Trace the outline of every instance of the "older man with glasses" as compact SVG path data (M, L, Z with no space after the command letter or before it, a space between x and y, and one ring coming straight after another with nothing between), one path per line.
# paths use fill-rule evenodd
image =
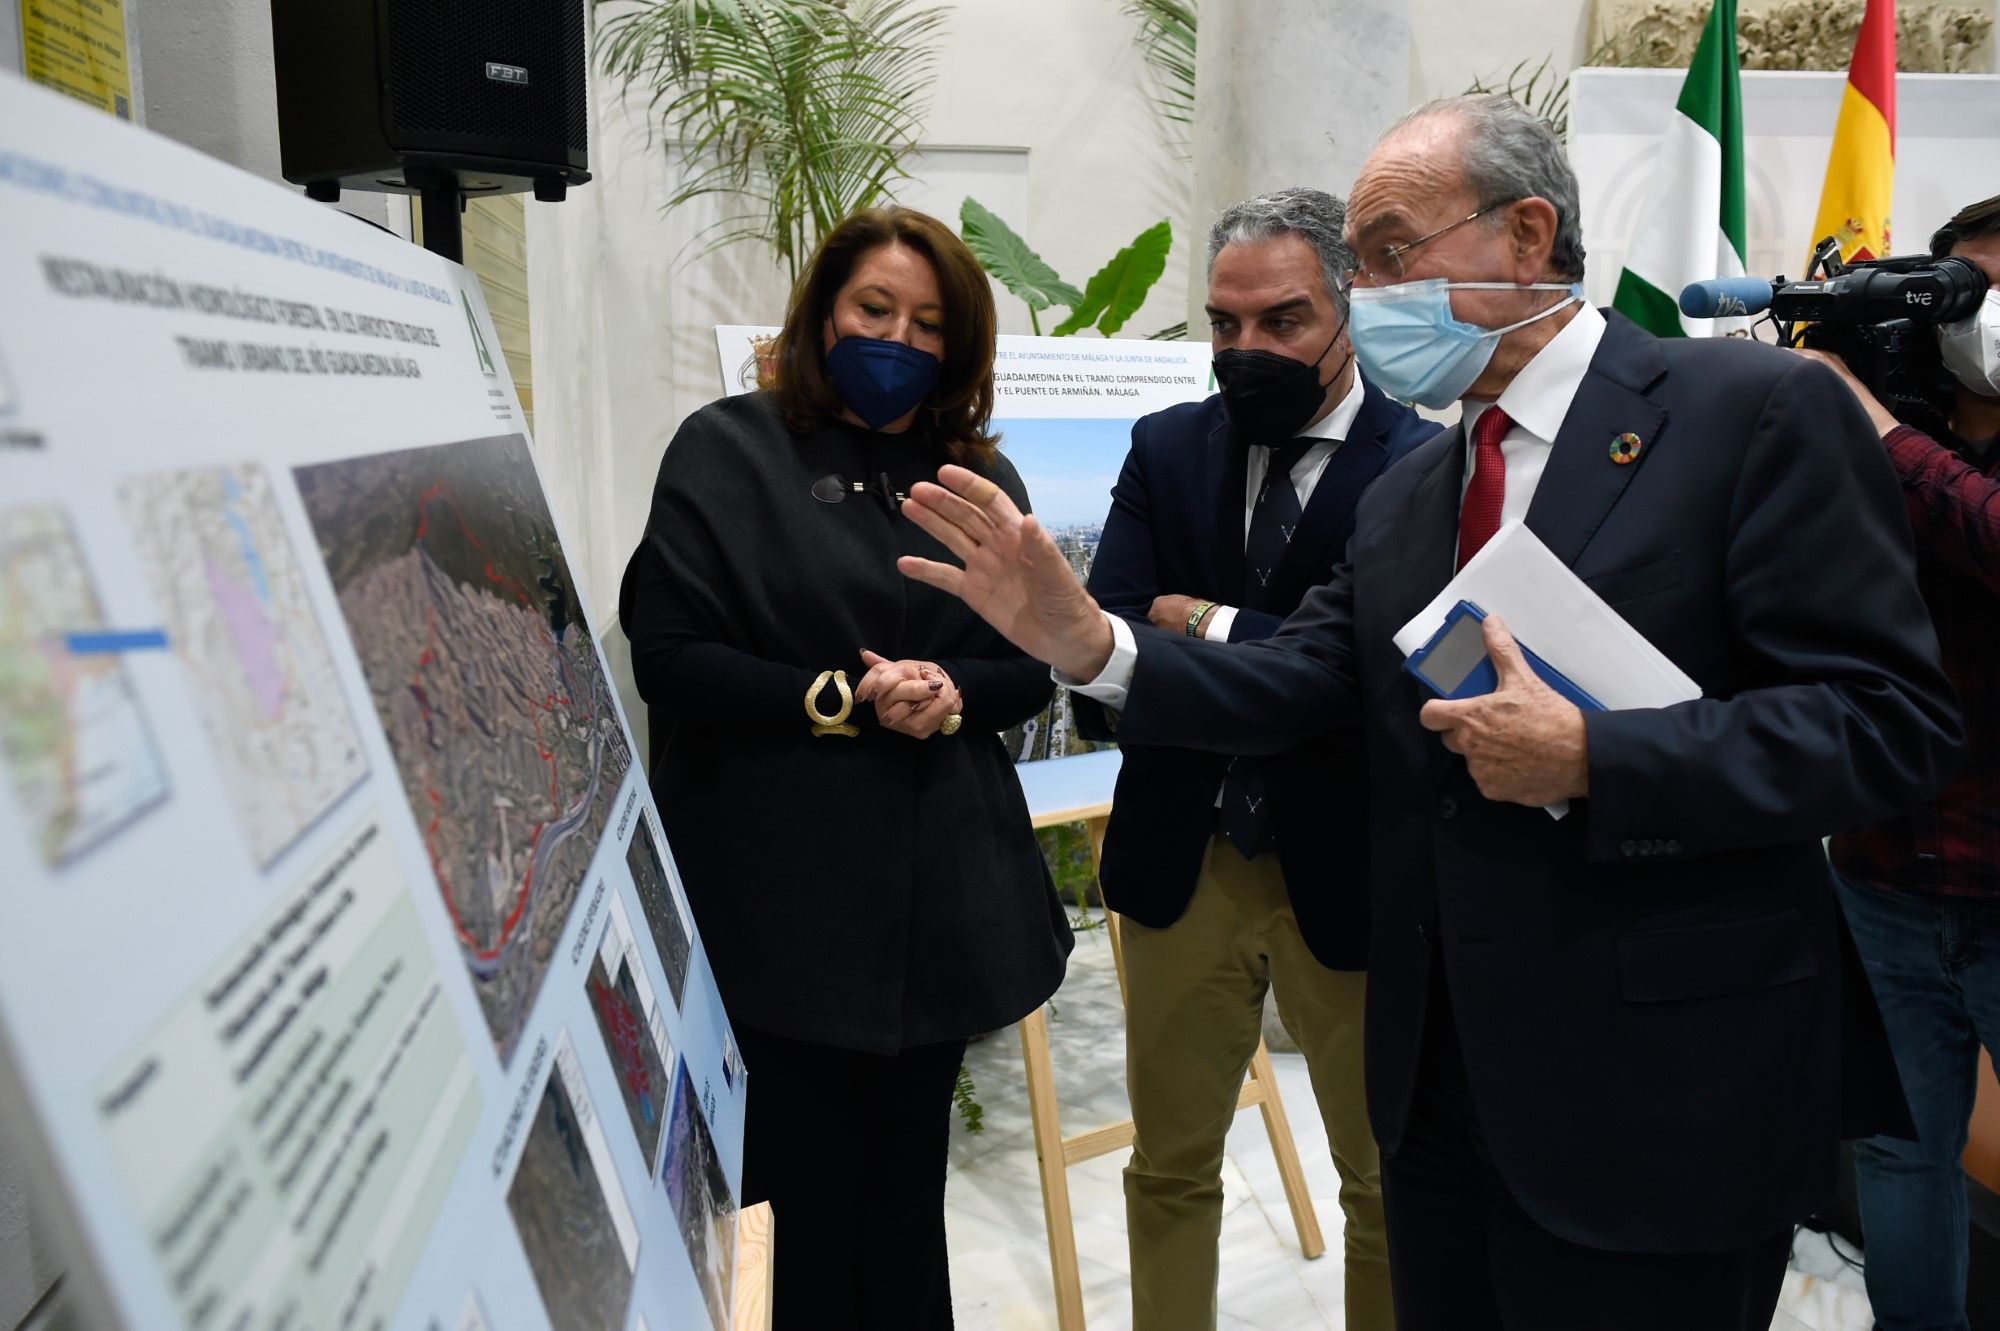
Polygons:
M1551 129L1506 97L1467 97L1420 107L1379 142L1349 195L1351 333L1363 371L1388 393L1434 406L1460 402L1462 422L1390 469L1361 499L1347 561L1269 640L1236 645L1131 627L1099 610L1043 532L989 483L949 468L905 507L964 567L906 558L904 572L949 591L1120 713L1124 742L1271 752L1335 727L1361 726L1370 756L1372 927L1366 1042L1368 1106L1381 1151L1397 1324L1440 1331L1488 1328L1767 1331L1795 1225L1831 1192L1839 1137L1907 1123L1885 1042L1833 890L1821 837L1916 804L1940 787L1960 754L1960 723L1916 582L1899 487L1863 414L1823 366L1743 341L1662 341L1585 303L1576 180ZM1665 709L1584 712L1539 680L1499 622L1486 621L1498 690L1459 702L1425 698L1391 638L1502 525L1518 520L1702 688L1702 698Z

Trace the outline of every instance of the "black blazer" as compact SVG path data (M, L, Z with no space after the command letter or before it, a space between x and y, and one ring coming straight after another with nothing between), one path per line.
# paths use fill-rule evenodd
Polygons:
M768 392L717 401L687 418L662 459L646 533L628 567L619 603L640 693L668 725L651 781L704 945L733 1021L787 1038L882 1054L998 1029L1036 1009L1059 986L1072 940L998 731L1040 711L1053 687L1046 667L1017 651L955 598L899 575L898 555L949 558L945 549L873 493L822 503L813 491L820 477L888 478L894 491L935 476L941 453L912 435L884 435L834 421L813 434L793 434ZM877 725L873 703L855 705L856 737L813 737L803 703L820 670L842 669L858 682L864 646L892 658L936 661L961 689L963 727L920 742ZM1028 498L1010 462L1001 454L975 468L1024 506ZM830 688L817 699L823 714L839 704Z
M1476 1110L1494 1163L1521 1204L1547 1229L1578 1243L1619 1250L1702 1252L1748 1245L1800 1220L1831 1192L1839 1137L1907 1123L1886 1043L1837 905L1819 838L1917 804L1944 783L1963 745L1956 705L1916 583L1908 523L1895 477L1872 428L1825 367L1758 345L1726 340L1661 341L1615 315L1558 435L1526 521L1551 550L1702 686L1700 701L1588 717L1590 795L1565 818L1482 799L1462 763L1417 722L1422 698L1390 639L1452 576L1464 448L1458 429L1426 443L1364 496L1347 565L1268 641L1237 647L1146 631L1121 731L1127 741L1281 750L1306 733L1359 722L1370 758L1374 909L1367 1016L1367 1088L1373 1127L1386 1155L1398 1150L1416 1069L1434 958L1441 957ZM1628 431L1644 442L1630 466L1609 459L1610 441Z
M1181 593L1239 607L1230 641L1263 639L1278 631L1284 616L1244 606L1247 451L1229 438L1222 400L1215 396L1139 419L1093 564L1088 588L1103 607L1142 625L1155 596ZM1365 783L1359 736L1345 732L1320 735L1268 760L1266 778L1279 854L1303 937L1317 958L1332 969L1360 970L1365 966L1368 925ZM1192 896L1207 842L1215 827L1214 804L1230 758L1198 749L1126 743L1099 874L1109 907L1150 927L1166 927L1181 918ZM1290 611L1339 564L1353 530L1356 500L1370 482L1439 428L1364 382L1364 401L1347 438L1325 468L1275 575L1270 603ZM1090 738L1118 738L1102 706L1078 696L1075 701L1080 731Z

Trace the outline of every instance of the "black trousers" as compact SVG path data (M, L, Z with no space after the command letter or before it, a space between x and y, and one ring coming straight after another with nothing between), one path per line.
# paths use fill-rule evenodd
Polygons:
M944 1217L944 1196L952 1091L967 1043L963 1039L882 1056L802 1042L740 1027L736 1031L749 1079L745 1140L744 1205L770 1200L774 1213L774 1327L779 1331L946 1331L953 1326Z
M1748 1248L1715 1254L1677 1255L1614 1252L1581 1246L1542 1229L1516 1202L1490 1160L1473 1107L1442 978L1434 981L1422 1057L1409 1121L1397 1153L1384 1159L1383 1178L1392 1285L1400 1331L1651 1331L1769 1331L1793 1238L1789 1230Z

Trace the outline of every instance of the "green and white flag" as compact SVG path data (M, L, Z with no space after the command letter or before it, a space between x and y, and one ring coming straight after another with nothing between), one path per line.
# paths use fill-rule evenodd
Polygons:
M1614 308L1659 336L1713 336L1746 326L1743 319L1697 320L1680 315L1678 293L1690 281L1744 275L1745 204L1741 100L1735 20L1736 0L1715 0L1662 144L1648 204L1626 260L1613 301Z

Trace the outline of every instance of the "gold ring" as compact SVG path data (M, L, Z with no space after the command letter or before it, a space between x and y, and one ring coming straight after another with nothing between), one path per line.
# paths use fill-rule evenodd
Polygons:
M985 478L977 478L975 485L967 488L962 497L976 506L984 509L1001 491L997 484Z
M962 726L962 714L955 713L946 717L939 726L939 733L948 736L955 735Z

